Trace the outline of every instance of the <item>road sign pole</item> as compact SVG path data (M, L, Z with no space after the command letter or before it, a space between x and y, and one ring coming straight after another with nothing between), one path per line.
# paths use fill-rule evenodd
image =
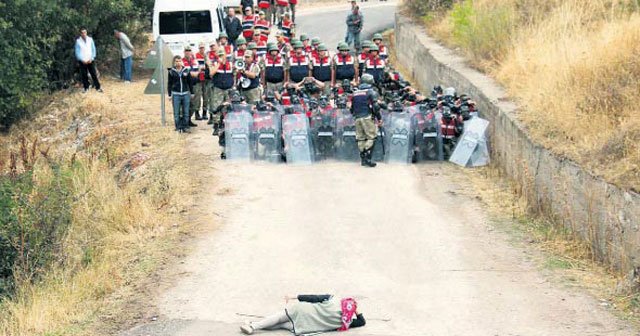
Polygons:
M157 51L159 55L159 63L158 65L161 77L160 76L160 81L161 113L161 117L162 127L166 126L165 102L166 99L164 95L165 93L165 72L163 68L164 67L163 52L162 48L164 44L162 37L158 37L157 43L158 49Z

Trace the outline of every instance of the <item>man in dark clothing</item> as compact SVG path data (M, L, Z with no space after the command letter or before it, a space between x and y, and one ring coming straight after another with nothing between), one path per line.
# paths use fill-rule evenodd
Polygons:
M356 136L361 159L361 165L367 167L375 167L376 163L372 162L372 151L378 132L376 121L381 121L380 107L378 101L378 93L373 89L374 79L372 75L365 73L361 78L360 85L353 91L352 100L351 111L355 118Z
M362 14L359 10L359 6L354 6L352 11L347 17L346 21L347 29L347 37L345 41L350 46L353 42L355 52L358 53L360 50L360 34L363 28L364 19Z
M235 14L235 10L233 8L229 8L227 16L223 20L224 26L230 42L235 48L235 42L242 32L242 24Z

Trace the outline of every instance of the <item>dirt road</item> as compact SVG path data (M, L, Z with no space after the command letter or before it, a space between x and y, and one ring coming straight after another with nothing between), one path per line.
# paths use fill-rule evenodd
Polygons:
M323 163L306 167L259 164L246 165L220 161L210 130L201 124L192 136L193 152L210 157L211 168L207 173L221 181L221 185L202 187L208 195L199 204L204 207L205 220L221 222L219 228L195 242L193 251L174 273L183 275L156 301L161 314L157 322L135 328L123 335L236 335L241 322L249 319L236 313L265 315L284 307L283 296L301 293L328 293L363 296L361 309L369 320L366 327L348 332L355 335L637 335L635 331L614 317L593 298L577 290L560 287L549 282L532 263L527 252L508 243L508 237L490 229L479 203L455 195L458 187L447 172L451 167L447 164L412 166L380 165L372 170L349 163ZM308 32L323 36L321 27ZM393 7L380 7L388 12Z

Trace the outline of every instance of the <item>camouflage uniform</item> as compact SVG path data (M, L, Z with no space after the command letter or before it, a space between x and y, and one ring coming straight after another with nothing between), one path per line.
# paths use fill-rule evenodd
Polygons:
M242 89L241 93L245 100L249 104L254 104L258 103L261 99L262 89L260 85L260 73L261 69L258 63L254 61L247 70L256 74L256 77L253 79L249 79L251 80L251 84L248 89ZM247 51L247 53L254 54L250 51Z

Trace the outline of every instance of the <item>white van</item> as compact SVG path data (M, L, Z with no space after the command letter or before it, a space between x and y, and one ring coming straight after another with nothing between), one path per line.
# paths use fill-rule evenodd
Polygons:
M155 3L153 17L153 32L154 40L161 36L174 55L182 55L185 45L190 44L195 52L200 42L203 42L208 45L210 41L214 41L218 36L220 32L224 31L222 20L224 16L223 5L219 0L156 0Z

